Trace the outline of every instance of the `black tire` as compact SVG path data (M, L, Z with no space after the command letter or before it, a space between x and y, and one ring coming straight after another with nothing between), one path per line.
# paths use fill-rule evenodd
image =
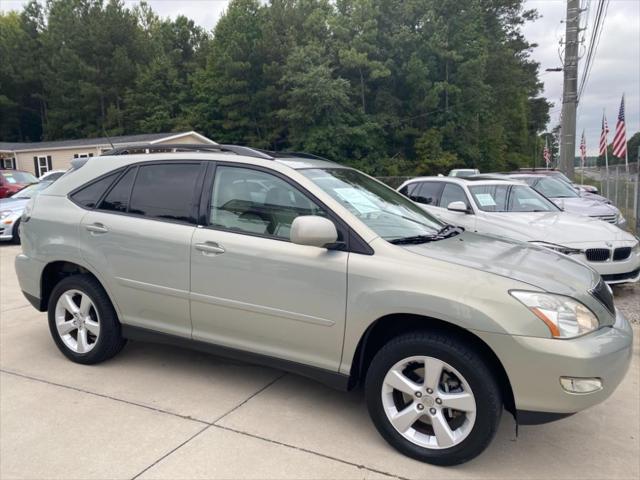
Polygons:
M108 296L102 286L93 276L86 274L79 274L64 278L54 288L50 296L48 304L48 320L50 332L57 346L65 356L76 363L87 364L94 364L102 362L116 355L125 345L126 341L121 334L121 326L114 308ZM92 301L99 316L100 328L100 333L92 349L86 353L78 353L69 348L63 341L58 332L55 315L56 306L59 298L68 290L77 290L89 296Z
M20 244L21 242L19 230L20 223L20 219L19 218L13 226L12 243L16 244Z
M394 338L378 351L371 363L366 376L365 393L368 409L373 422L380 433L395 449L410 457L427 463L444 466L456 465L469 461L478 455L489 445L497 430L503 407L500 389L485 360L471 347L462 340L452 336L428 332L416 332ZM388 371L397 363L412 356L427 356L436 358L447 363L461 374L470 386L476 402L476 412L475 421L469 435L460 443L449 448L432 449L418 445L410 441L396 430L388 418L383 406L382 395L383 382Z

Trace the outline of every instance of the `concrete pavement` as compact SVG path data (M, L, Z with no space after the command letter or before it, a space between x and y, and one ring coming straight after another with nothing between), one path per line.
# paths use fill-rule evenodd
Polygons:
M61 355L50 338L44 314L35 311L20 294L12 264L19 247L0 245L0 479L73 478L142 478L146 479L201 478L407 478L640 478L640 364L637 326L633 364L624 382L607 403L553 424L522 428L516 439L512 417L505 413L496 439L486 452L468 464L452 468L439 468L417 462L398 454L381 439L368 418L361 391L341 393L295 375L171 347L131 342L119 356L99 366L74 365ZM640 311L640 288L615 290L628 314Z

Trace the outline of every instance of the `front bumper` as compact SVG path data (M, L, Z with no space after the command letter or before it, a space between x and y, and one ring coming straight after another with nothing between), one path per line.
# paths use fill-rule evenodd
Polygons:
M512 387L516 409L522 411L555 414L571 414L585 409L602 402L612 394L624 377L630 364L632 352L633 334L631 327L620 311L616 311L616 321L612 327L603 327L594 332L578 338L565 340L476 332L493 350L503 364ZM576 394L565 391L561 386L560 377L599 378L602 382L602 389L591 393Z
M11 240L13 239L13 231L16 219L10 217L4 219L0 221L0 241ZM5 223L9 221L11 223Z
M608 284L629 283L639 282L640 278L640 253L632 252L627 259L619 261L614 261L610 260L602 262L591 262L587 260L584 254L574 255L570 257L582 262L597 271Z

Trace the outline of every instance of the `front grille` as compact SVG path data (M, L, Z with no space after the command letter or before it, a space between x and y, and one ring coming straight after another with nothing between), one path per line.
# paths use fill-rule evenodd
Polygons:
M630 280L634 279L640 275L640 268L630 272L618 274L602 275L603 280L607 282L621 281Z
M585 255L588 261L593 262L602 262L607 261L610 257L610 250L605 248L593 248L585 250Z
M609 287L605 283L606 276L603 275L597 285L591 290L591 294L605 306L611 313L615 315L615 311L613 295Z
M617 214L612 214L608 215L598 215L590 217L602 220L609 223L616 224L617 222Z
M620 247L622 248L617 248L614 250L613 259L614 261L618 261L625 260L630 257L631 251L631 247Z

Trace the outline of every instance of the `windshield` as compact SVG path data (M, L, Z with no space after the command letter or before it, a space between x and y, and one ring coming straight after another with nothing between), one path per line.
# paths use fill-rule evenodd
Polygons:
M392 189L378 182L355 170L343 168L331 168L329 169L303 169L299 171L352 213L381 237L389 241L411 237L436 235L442 230L443 224L406 198Z
M575 189L566 183L558 179L550 177L527 177L523 179L527 184L533 187L536 191L549 198L574 198L579 196Z
M36 177L31 174L27 172L12 171L10 172L2 172L0 173L6 182L10 184L26 184L35 183L38 181Z
M474 201L479 209L486 212L543 212L552 211L557 213L560 209L544 197L528 186L520 185L501 184L499 185L478 185L468 187L471 193Z
M38 192L45 189L53 182L48 181L44 181L28 186L15 194L10 198L21 198L28 199Z

